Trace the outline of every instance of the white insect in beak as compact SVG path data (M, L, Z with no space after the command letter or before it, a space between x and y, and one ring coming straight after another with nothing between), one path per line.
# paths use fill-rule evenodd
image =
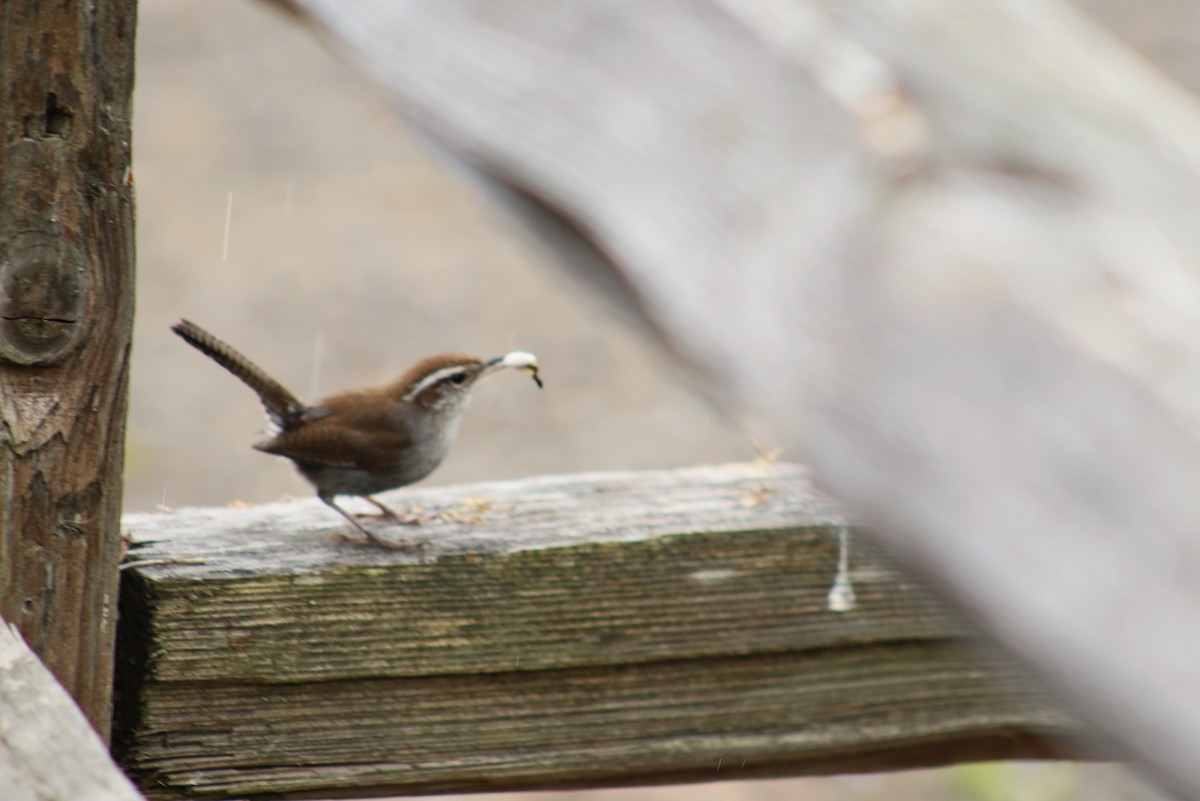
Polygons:
M504 356L489 360L486 365L489 370L505 368L513 368L527 372L531 375L539 388L544 387L539 375L539 366L536 356L532 353L521 351L513 351Z

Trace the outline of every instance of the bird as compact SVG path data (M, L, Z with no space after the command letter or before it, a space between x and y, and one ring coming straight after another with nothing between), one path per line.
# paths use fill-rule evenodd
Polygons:
M398 378L383 385L342 391L307 404L236 349L186 318L172 326L172 331L234 375L258 395L269 419L269 437L253 445L254 449L290 459L303 477L314 487L318 498L352 524L362 537L346 539L383 548L406 549L414 546L410 541L395 542L378 536L337 503L338 496L359 496L376 507L383 517L410 524L420 519L403 518L372 495L418 482L439 467L456 437L461 417L479 378L508 367L529 373L539 388L543 387L536 356L520 350L486 360L460 353L445 353L420 360Z

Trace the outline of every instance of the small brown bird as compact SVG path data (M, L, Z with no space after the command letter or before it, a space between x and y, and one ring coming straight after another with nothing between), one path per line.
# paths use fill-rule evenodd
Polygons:
M300 473L315 487L319 499L343 516L365 536L362 542L388 548L408 548L410 543L393 543L379 537L336 503L336 495L360 496L378 508L384 517L409 523L371 495L415 483L430 474L442 461L455 438L461 417L477 379L505 367L528 371L541 388L537 359L531 353L515 352L488 360L454 353L425 358L392 383L334 394L307 405L231 346L189 321L183 320L171 329L194 347L212 358L258 394L272 426L272 437L254 445L256 449L292 459Z

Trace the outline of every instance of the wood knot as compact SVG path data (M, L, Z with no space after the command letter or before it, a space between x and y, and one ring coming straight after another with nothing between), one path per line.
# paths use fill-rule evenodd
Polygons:
M80 339L81 324L87 283L87 271L82 261L72 256L58 238L37 231L25 231L14 236L0 252L0 360L21 365L47 365L57 363L67 356Z

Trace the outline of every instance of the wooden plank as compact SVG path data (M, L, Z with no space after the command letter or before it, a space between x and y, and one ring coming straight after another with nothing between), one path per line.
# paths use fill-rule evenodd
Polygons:
M55 678L30 650L15 627L0 620L0 783L5 801L136 801L142 797L112 761L104 745L83 714Z
M914 768L963 760L1044 757L1071 753L1055 740L1075 731L1045 698L1002 687L1015 678L944 643L911 642L837 649L827 654L799 653L654 662L606 667L347 682L227 686L168 685L152 693L143 723L150 740L128 765L155 778L144 788L152 798L374 795L602 786Z
M879 538L1107 733L1110 741L1185 798L1200 796L1200 591L1199 583L1200 387L1200 119L1195 98L1074 8L1053 0L1007 0L967 5L949 0L663 0L649 13L636 3L559 3L551 14L531 0L419 0L395 5L363 0L279 0L382 88L419 130L501 197L577 271L618 299L726 409L755 421L763 437L800 460ZM1183 55L1200 45L1189 4L1157 3L1156 23L1171 30Z
M108 737L120 537L121 486L133 303L134 249L130 119L137 3L133 0L66 0L53 3L5 3L0 10L0 195L0 616L18 625L28 642L77 700L102 736Z
M1057 757L1078 729L1035 686L1003 661L971 652L969 632L855 534L849 534L844 582L838 581L844 521L792 465L731 465L670 471L574 475L460 487L405 490L392 499L420 506L431 521L419 528L387 527L384 532L425 542L419 553L384 552L336 540L344 524L315 501L125 517L126 527L143 545L133 553L147 564L127 571L122 593L117 739L122 761L152 797L294 797L613 784L910 767L972 757ZM831 610L830 590L847 582L853 591L853 609Z

